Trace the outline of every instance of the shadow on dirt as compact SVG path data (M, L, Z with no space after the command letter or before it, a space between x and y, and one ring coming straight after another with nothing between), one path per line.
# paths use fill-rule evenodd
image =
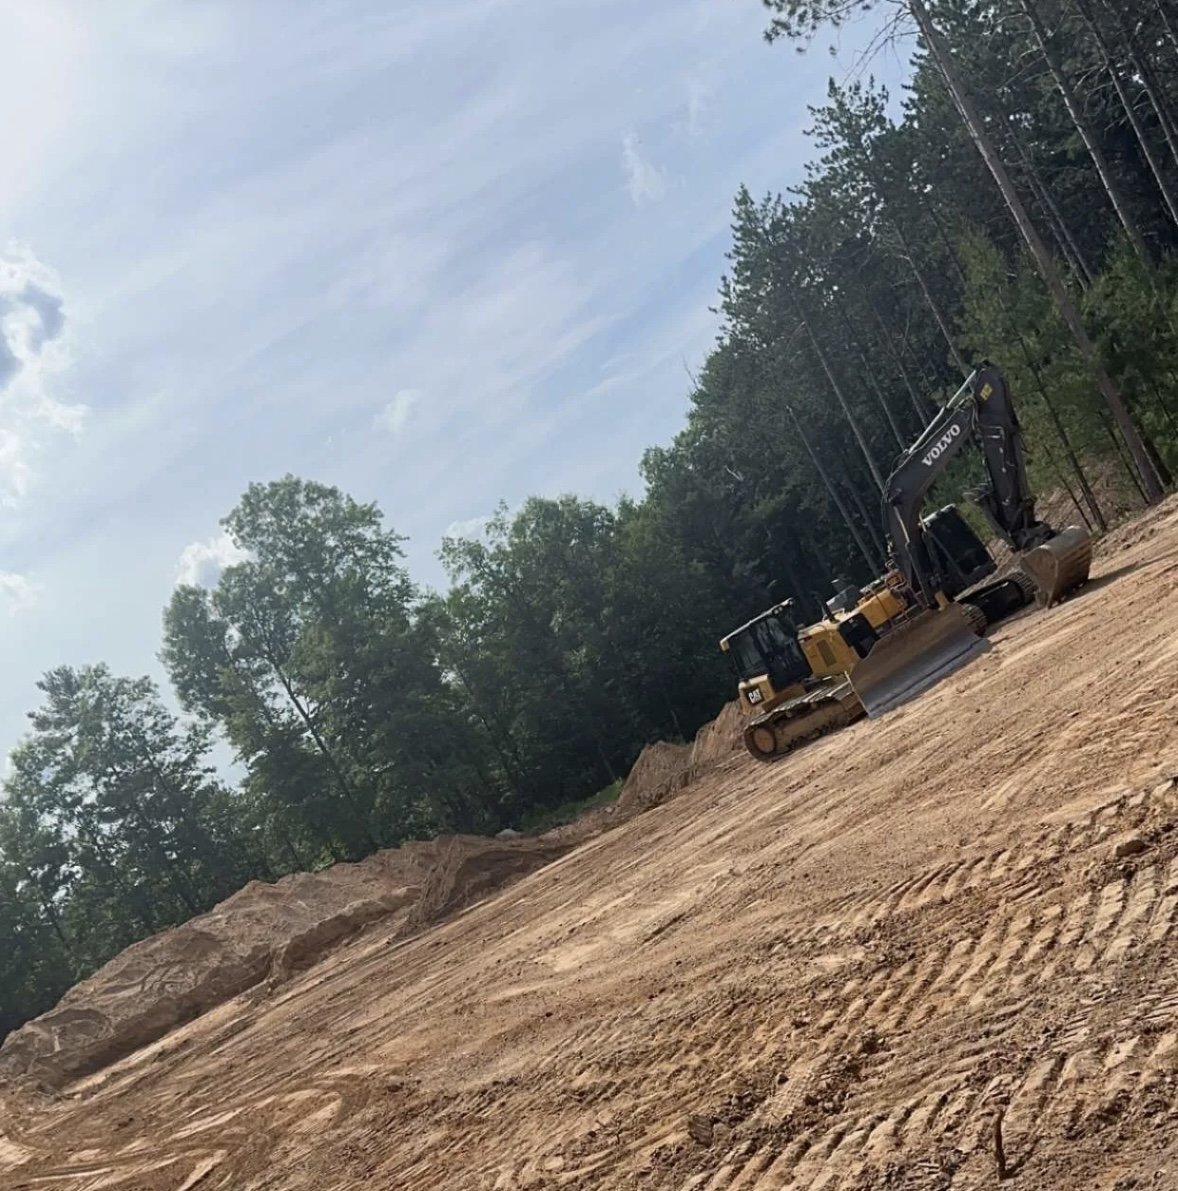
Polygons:
M1092 594L1101 590L1137 571L1147 564L1142 562L1136 562L1123 565L1088 581L1083 586L1060 603L1072 603L1086 598Z

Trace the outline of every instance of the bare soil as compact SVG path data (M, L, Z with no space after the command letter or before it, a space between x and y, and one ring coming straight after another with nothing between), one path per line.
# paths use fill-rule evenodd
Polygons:
M0 1094L0 1187L138 1191L599 1188L681 1188L696 1191L970 1191L1002 1185L1046 1191L1178 1189L1178 503L1171 501L1103 542L1089 586L1059 608L1017 616L993 636L995 648L914 702L877 721L863 721L767 767L731 751L688 786L448 921L405 939L392 917L286 981L235 997L143 1048L47 1096L14 1083Z

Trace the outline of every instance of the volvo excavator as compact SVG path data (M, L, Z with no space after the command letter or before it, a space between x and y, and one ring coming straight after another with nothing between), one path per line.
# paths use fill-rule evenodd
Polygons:
M843 586L816 624L798 626L789 600L778 604L720 641L737 674L739 703L746 716L743 738L747 752L760 761L775 761L803 743L868 715L875 716L920 692L987 646L981 635L989 627L1035 600L1049 605L1088 578L1092 542L1086 531L1075 526L1058 533L1036 519L1027 484L1018 424L1004 379L996 368L986 365L972 375L897 464L886 487L885 516L893 550L889 572L863 590ZM980 442L991 482L971 494L997 534L1021 555L1022 570L1004 579L983 583L998 568L985 546L955 506L947 506L927 518L920 515L930 488L961 449L976 437Z
M1005 378L997 368L987 363L973 374L902 457L889 478L884 499L885 519L895 563L913 600L909 614L851 674L851 684L868 716L874 717L912 698L989 646L981 635L995 618L975 589L955 598L919 514L933 484L967 445L976 441L982 452L990 482L970 493L995 532L1017 556L1020 570L1012 578L1042 607L1049 607L1088 580L1093 542L1087 530L1074 525L1059 531L1037 518L1026 475L1021 432Z

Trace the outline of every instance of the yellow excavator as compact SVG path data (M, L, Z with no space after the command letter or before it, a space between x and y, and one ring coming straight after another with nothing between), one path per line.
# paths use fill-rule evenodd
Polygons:
M1082 584L1089 575L1092 545L1088 531L1074 525L1059 533L1036 519L1026 480L1020 432L1004 377L988 363L972 375L897 464L887 486L884 510L892 548L889 573L862 590L848 587L826 604L826 617L813 625L799 626L792 616L792 600L775 606L722 639L719 647L729 656L738 679L738 697L746 719L743 737L746 750L759 761L775 761L800 745L865 716L877 716L927 688L987 647L985 629L1033 602L1047 606ZM979 441L991 482L971 494L998 535L1019 554L1021 569L1004 579L983 583L997 568L986 547L954 505L925 518L920 513L931 486L968 442Z

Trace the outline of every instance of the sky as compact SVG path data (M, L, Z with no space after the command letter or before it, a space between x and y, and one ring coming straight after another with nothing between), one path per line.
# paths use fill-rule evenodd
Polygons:
M806 55L762 42L765 12L750 0L0 0L0 756L19 739L46 668L105 661L118 673L164 677L157 660L162 609L177 581L211 583L237 553L218 525L248 484L295 473L380 503L421 583L445 585L436 551L444 534L474 533L498 502L571 492L604 502L639 493L642 450L673 439L687 411L691 380L717 334L713 305L728 243L732 198L742 182L758 195L796 185L812 152L802 134L829 78L861 69L869 25L823 40ZM874 59L871 70L893 86L902 73L895 54Z

